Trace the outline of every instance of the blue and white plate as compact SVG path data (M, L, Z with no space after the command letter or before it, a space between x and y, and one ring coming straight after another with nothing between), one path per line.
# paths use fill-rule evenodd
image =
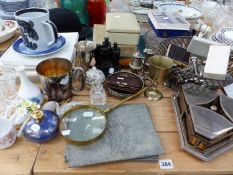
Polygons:
M233 51L233 45L224 43L224 42L218 40L216 36L216 32L215 34L211 35L210 39L215 42L225 45L227 45L231 46L231 50Z
M220 37L230 43L233 43L233 28L231 27L225 27L227 28L223 28L218 32Z
M22 38L17 39L14 43L13 45L13 49L17 52L25 56L31 56L35 57L39 56L43 56L55 53L62 49L64 46L66 42L66 39L61 35L60 35L57 40L57 42L48 47L48 49L44 51L34 51L27 48L23 42Z
M175 14L181 16L187 20L195 20L199 19L202 15L202 14L201 10L197 8L192 6L188 6L182 3L170 2L166 2L168 3L161 3L158 7L160 10L165 11L168 13Z
M216 33L216 36L215 37L219 42L224 43L228 45L233 45L233 42L224 37L225 36L221 33L220 32Z
M219 42L216 38L216 34L213 34L210 38L211 40L215 42Z

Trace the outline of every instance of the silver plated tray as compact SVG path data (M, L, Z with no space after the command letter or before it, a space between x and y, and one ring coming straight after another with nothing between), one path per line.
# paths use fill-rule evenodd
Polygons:
M233 128L232 115L232 111L229 105L232 104L232 100L227 97L223 96L214 95L214 92L196 85L192 84L187 85L183 86L181 91L172 97L173 106L176 114L176 121L178 130L180 137L180 141L182 149L183 149L204 161L208 161L213 159L217 156L225 152L233 147L233 133L232 126ZM217 118L220 117L218 122L216 122L211 119L211 116L208 120L210 120L207 125L211 126L211 122L218 126L210 129L208 131L202 130L204 133L197 131L193 128L193 131L190 132L190 125L187 119L191 117L192 124L194 127L199 126L199 123L203 120L207 120L206 115L211 115L215 112L211 110L207 111L211 104L212 106L214 101L220 109L215 114ZM195 123L193 116L201 113L194 111L190 112L194 106L196 111L199 108L205 109L205 113L202 113L198 119L200 121ZM204 144L207 143L205 149L199 149L199 144L202 139ZM198 141L194 144L190 142L190 141L193 135L197 137ZM210 137L206 137L209 133L214 134L218 134L211 140ZM221 129L222 133L215 133L216 129L218 131ZM222 129L220 128L225 128L226 130ZM209 94L209 96L207 95L204 94ZM195 103L198 102L198 104Z
M178 132L180 136L180 140L181 148L199 158L204 161L209 161L220 155L233 148L233 138L231 141L223 142L217 147L213 147L213 151L208 152L204 152L198 151L188 143L188 139L187 137L186 130L182 117L180 113L180 109L178 107L177 96L174 95L172 98L173 105L176 115L176 122L178 130Z

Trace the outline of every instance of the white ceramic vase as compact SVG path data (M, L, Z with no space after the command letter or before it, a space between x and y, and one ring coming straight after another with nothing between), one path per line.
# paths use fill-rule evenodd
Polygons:
M28 100L36 103L41 105L43 103L44 99L44 97L42 93L40 88L35 84L31 82L28 78L25 73L24 66L18 66L17 68L16 66L16 70L19 74L20 80L20 87L18 91L18 97L20 97L22 99Z

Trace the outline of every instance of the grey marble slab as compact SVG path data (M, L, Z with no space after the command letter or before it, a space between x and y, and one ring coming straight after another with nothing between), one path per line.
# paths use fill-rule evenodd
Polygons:
M154 162L158 161L160 155L164 153L163 145L162 147L159 137L156 131L151 118L150 112L145 104L133 104L129 105L124 105L107 114L108 116L108 123L107 130L103 137L99 140L91 145L85 146L78 146L67 144L65 152L65 159L70 167L75 167L102 163L125 160L146 161Z

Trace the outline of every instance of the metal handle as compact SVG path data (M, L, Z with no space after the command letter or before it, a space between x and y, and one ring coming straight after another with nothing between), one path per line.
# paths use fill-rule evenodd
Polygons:
M136 97L145 91L148 87L146 87L142 89L135 94L132 95L123 100L112 106L104 110L105 113L107 113L111 111L119 106L127 101L132 99Z
M47 43L47 46L49 46L53 44L57 41L58 35L56 27L54 23L50 21L44 21L45 27L46 25L50 33L49 35L53 37L52 38L51 41Z
M84 87L86 76L86 74L83 68L81 67L77 67L73 69L72 76L72 89L74 92L75 93L81 91ZM80 79L80 87L76 87L75 82L76 84L78 80L79 81Z

